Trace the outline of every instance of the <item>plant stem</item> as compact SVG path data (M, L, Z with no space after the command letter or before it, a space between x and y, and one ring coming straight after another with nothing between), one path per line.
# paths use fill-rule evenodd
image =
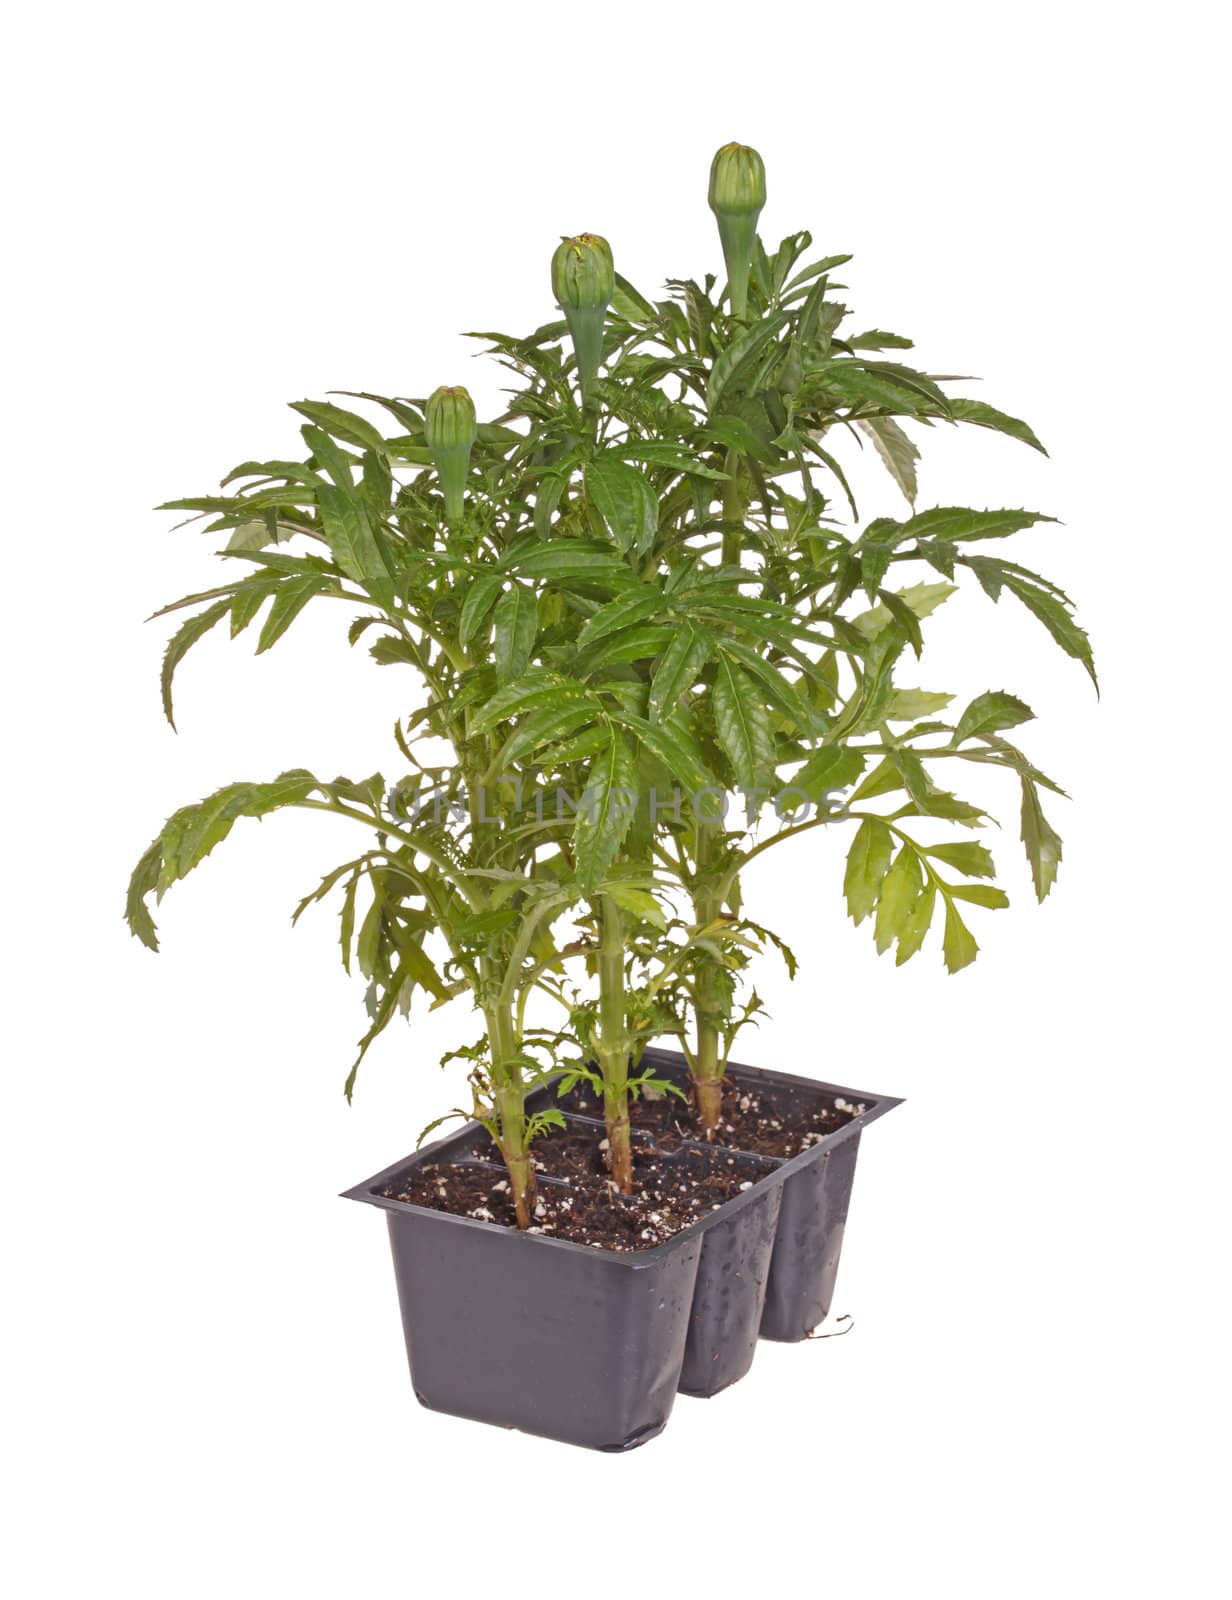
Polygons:
M704 951L694 993L694 1007L697 1042L695 1059L692 1068L699 1120L706 1138L712 1138L720 1120L724 1064L720 1058L720 1026L723 1014L723 999L717 961ZM712 859L714 838L713 826L698 820L696 858L698 884L694 896L695 919L700 928L715 921L721 912L723 896L713 877Z
M604 1105L608 1144L608 1163L612 1178L621 1193L633 1192L628 1093L629 1046L624 979L625 956L623 918L620 906L608 895L599 896L600 944L598 961L600 994L597 1048L598 1064L604 1087Z
M518 1227L524 1229L530 1226L533 1216L536 1194L535 1167L526 1139L525 1091L521 1071L516 1059L518 1053L511 1011L507 1004L497 1001L484 1008L490 1048L492 1089L497 1117L497 1139L509 1176Z

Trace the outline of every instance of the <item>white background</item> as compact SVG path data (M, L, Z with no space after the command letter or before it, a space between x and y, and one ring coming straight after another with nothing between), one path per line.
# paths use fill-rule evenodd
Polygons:
M720 1594L801 1589L854 1597L1215 1594L1224 1418L1227 1114L1223 640L1227 625L1227 265L1216 13L1194 6L454 6L267 4L30 7L6 35L4 672L6 714L4 1187L6 1575L14 1597L346 1596L444 1587L629 1596L684 1585ZM1008 791L996 846L1015 905L978 918L979 964L949 981L934 950L897 973L841 914L841 841L818 836L765 869L750 892L806 963L794 987L766 973L772 1017L739 1054L909 1098L865 1139L835 1311L855 1318L847 1338L762 1350L748 1380L710 1403L682 1399L664 1436L628 1458L606 1458L425 1413L409 1391L382 1221L336 1193L404 1152L457 1086L435 1063L474 1023L448 1012L393 1031L367 1061L352 1110L339 1092L362 1017L324 910L289 932L287 911L351 842L344 822L300 816L246 824L163 906L160 958L132 943L118 917L127 870L169 810L239 776L388 769L400 686L310 611L269 657L212 636L181 671L178 738L160 720L156 604L218 581L207 543L150 506L210 487L237 460L298 448L289 400L349 386L412 394L462 380L493 410L498 382L457 330L531 327L551 314L547 260L560 233L597 229L641 288L721 266L704 189L711 150L733 137L761 148L771 174L766 237L808 225L821 251L855 250L846 278L860 323L909 332L931 370L983 374L982 396L1034 423L1052 459L973 429L927 435L920 504L1031 505L1064 518L1020 549L1076 595L1098 650L1103 702L1024 612L965 595L937 618L918 680L924 688L1018 691L1040 714L1023 741L1074 797L1051 807L1066 853L1054 899L1034 906ZM890 483L861 463L866 515L899 510Z

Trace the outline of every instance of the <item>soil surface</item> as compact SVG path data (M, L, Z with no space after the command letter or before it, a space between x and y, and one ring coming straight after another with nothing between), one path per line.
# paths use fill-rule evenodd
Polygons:
M765 1090L726 1079L723 1089L722 1120L713 1142L738 1150L784 1159L799 1154L852 1120L865 1106L836 1102L827 1096L805 1095L781 1084ZM650 1133L662 1145L680 1139L703 1141L705 1136L697 1120L694 1103L675 1094L663 1093L660 1099L643 1095L632 1101L630 1114L633 1127ZM567 1097L561 1103L576 1114L602 1118L602 1110L594 1095L582 1090Z
M616 1193L607 1176L598 1133L571 1130L540 1140L536 1147L542 1177L532 1232L619 1252L651 1248L684 1229L773 1170L769 1164L722 1148L665 1154L642 1142L634 1151L635 1193L627 1197ZM440 1161L424 1164L384 1187L383 1193L391 1198L504 1226L517 1225L506 1172L500 1166L476 1163Z

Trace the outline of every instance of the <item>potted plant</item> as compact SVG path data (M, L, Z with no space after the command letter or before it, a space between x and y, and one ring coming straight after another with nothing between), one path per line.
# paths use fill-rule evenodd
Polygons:
M901 674L922 653L924 624L969 574L992 600L1018 599L1094 678L1090 646L1064 593L1029 568L985 551L1046 518L1027 511L915 506L917 447L902 424L974 423L1040 446L1028 426L892 358L911 341L879 331L850 334L834 274L846 255L803 264L810 236L791 234L771 255L756 234L766 176L757 152L733 144L716 153L709 184L728 276L668 281L669 298L651 302L617 272L609 244L594 233L562 239L549 274L561 317L526 336L479 335L519 381L504 416L481 425L466 389L302 402L304 460L243 462L213 495L171 502L226 538L227 581L165 608L188 614L168 643L161 683L169 721L174 671L197 640L225 621L233 637L258 624L257 652L273 647L309 602L342 601L350 638L406 681L394 773L326 781L304 770L229 787L172 815L134 870L126 912L134 935L158 948L148 903L202 861L240 818L305 807L363 826L367 841L299 905L338 895L343 963L367 978L368 1023L345 1093L372 1041L413 1005L458 1002L483 1021L455 1052L469 1067L465 1125L350 1192L387 1210L416 1390L428 1405L603 1448L628 1449L664 1426L676 1388L709 1395L746 1372L758 1335L800 1339L828 1311L861 1128L896 1103L892 1098L728 1064L734 1037L762 1008L746 979L768 949L796 958L743 904L742 872L762 852L824 831L849 831L846 908L900 964L919 952L936 923L950 973L976 957L966 908L1005 906L989 851L971 836L988 819L941 781L957 761L1002 767L1021 790L1022 837L1040 900L1055 880L1061 843L1042 813L1039 791L1057 788L1006 735L1032 716L1018 697L990 689L953 716L949 695L904 684ZM861 523L833 437L874 447L908 502L908 515Z

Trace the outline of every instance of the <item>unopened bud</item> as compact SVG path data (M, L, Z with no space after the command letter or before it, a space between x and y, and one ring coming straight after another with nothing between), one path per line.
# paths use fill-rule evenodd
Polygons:
M757 150L733 143L720 147L713 159L710 176L709 203L717 219L727 270L730 302L733 315L742 319L746 311L748 281L756 234L757 222L766 200L766 181L764 164Z
M468 391L462 387L439 387L428 399L425 414L425 440L432 457L445 499L446 521L454 527L462 518L465 485L471 453L477 436L476 411Z
M588 393L597 373L602 351L605 312L614 292L615 280L612 252L606 240L597 234L585 234L563 239L552 257L551 278L554 295L567 320L577 362L580 387L584 396Z

